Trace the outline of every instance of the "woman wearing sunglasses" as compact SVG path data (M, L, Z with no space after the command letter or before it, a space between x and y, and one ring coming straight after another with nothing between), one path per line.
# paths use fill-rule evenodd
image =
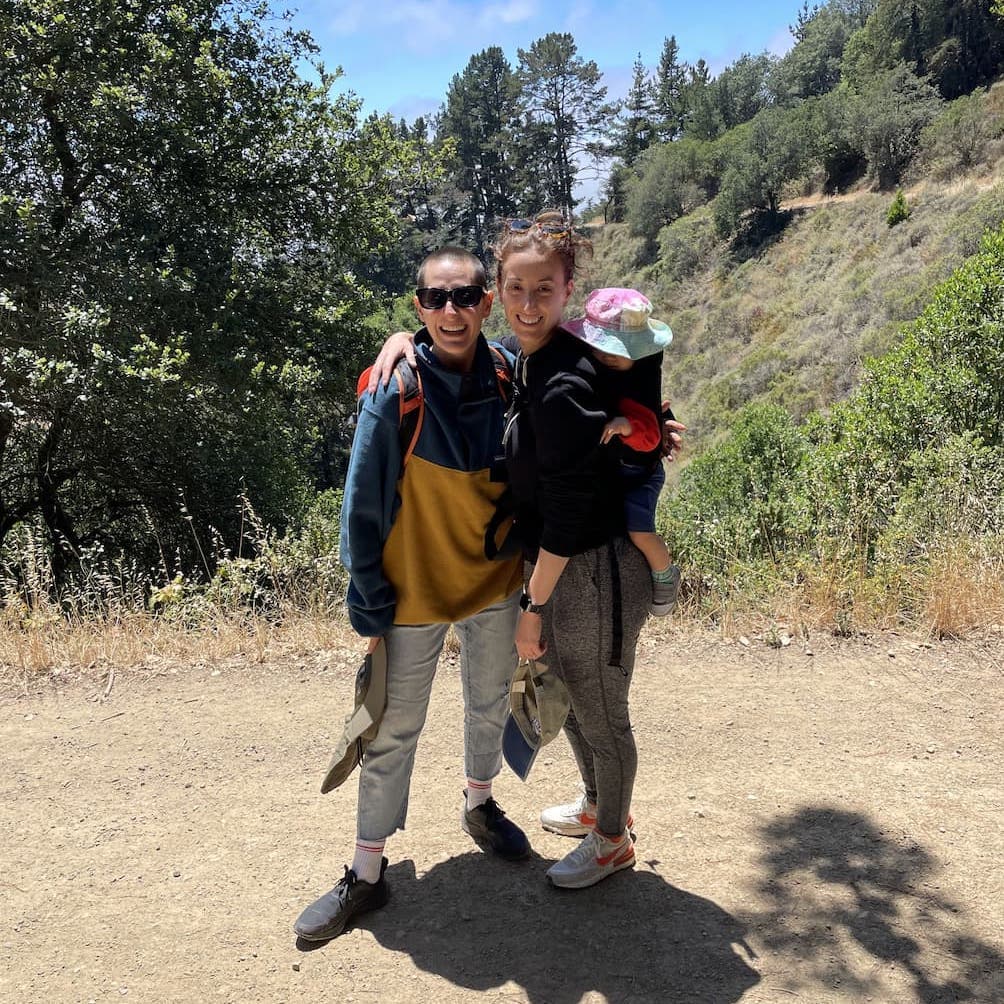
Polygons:
M564 680L573 706L565 727L586 789L581 802L545 810L541 818L547 830L586 838L547 872L551 883L564 888L585 888L635 863L629 809L638 759L627 707L638 637L651 601L648 565L642 555L626 538L615 453L600 446L606 422L602 371L586 344L561 328L562 314L574 287L577 259L591 252L591 245L560 213L547 211L531 219L509 220L500 231L494 249L497 265L497 293L513 335L502 339L507 348L518 349L514 382L515 399L506 423L505 456L517 507L517 523L527 559L526 578L515 640L520 658L537 658L547 653L548 662ZM389 339L372 374L371 389L410 348L402 332Z

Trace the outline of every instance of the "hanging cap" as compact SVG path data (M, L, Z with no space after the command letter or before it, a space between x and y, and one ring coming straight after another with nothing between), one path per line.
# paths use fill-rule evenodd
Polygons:
M373 652L368 654L356 673L355 688L355 708L346 720L344 730L332 756L330 764L321 785L321 792L326 793L343 784L361 760L368 744L376 737L386 705L387 695L387 658L385 641L381 638Z

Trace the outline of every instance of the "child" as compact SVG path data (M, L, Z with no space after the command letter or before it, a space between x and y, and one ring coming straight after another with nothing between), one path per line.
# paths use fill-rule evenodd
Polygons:
M608 443L616 436L621 437L620 473L625 482L625 519L630 538L646 558L652 575L653 591L650 613L662 617L674 610L681 575L661 537L655 531L655 508L666 477L661 460L662 435L661 378L663 348L672 341L672 333L667 324L651 318L652 305L644 295L633 289L605 288L592 291L586 301L585 316L562 324L566 330L589 345L595 358L607 369L610 403L620 412L603 430L602 442Z

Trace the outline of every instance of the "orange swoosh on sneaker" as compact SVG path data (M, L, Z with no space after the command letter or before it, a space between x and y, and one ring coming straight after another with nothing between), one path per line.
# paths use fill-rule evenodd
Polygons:
M596 816L583 812L579 814L578 819L581 825L591 828L594 828L596 824Z
M623 847L623 843L617 845L610 854L602 856L597 856L596 861L599 866L604 867L612 863L619 864L634 857L634 852L633 845L630 841L626 841L627 847Z

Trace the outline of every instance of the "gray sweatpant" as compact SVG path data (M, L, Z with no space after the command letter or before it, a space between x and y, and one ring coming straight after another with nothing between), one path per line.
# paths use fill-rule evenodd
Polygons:
M548 647L544 659L564 681L571 699L571 711L564 726L589 798L597 803L597 827L601 832L613 835L625 830L637 767L637 753L629 718L628 693L633 672L638 636L648 614L652 588L649 568L640 551L625 538L616 538L612 543L570 558L543 613L543 633ZM616 660L614 566L618 571L621 631L620 658ZM612 656L619 664L610 665Z

